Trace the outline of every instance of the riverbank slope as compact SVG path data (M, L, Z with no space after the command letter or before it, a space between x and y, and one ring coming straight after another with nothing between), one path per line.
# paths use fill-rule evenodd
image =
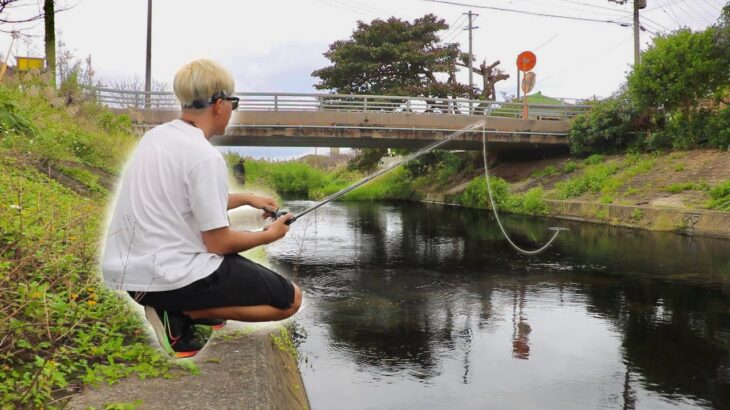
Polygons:
M528 213L591 222L654 230L669 231L730 238L730 152L715 150L695 150L666 153L601 156L597 155L584 159L577 159L568 156L535 160L497 162L490 170L490 174L507 182L509 194L518 199L532 191L535 202L543 204L531 207L537 212L525 212L510 205L510 199L501 202L502 211ZM483 168L478 175L462 175L454 179L450 187L424 187L423 198L428 201L463 204L465 192L483 178Z

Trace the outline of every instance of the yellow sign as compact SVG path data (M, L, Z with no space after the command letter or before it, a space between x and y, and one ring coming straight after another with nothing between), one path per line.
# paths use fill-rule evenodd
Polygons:
M21 72L29 71L34 70L43 70L45 67L45 58L25 57L16 57L17 65L17 70Z

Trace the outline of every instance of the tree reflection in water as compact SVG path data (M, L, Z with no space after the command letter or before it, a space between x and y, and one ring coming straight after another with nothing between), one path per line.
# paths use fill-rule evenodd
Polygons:
M286 242L268 248L279 271L295 271L310 303L318 305L315 322L327 328L330 347L359 367L383 374L404 374L425 382L444 374L447 359L458 354L463 373L459 376L462 383L480 382L473 370L485 366L474 358L481 348L473 343L498 333L511 314L510 357L530 362L545 340L534 337L561 323L534 321L552 309L573 304L590 316L603 320L607 329L620 335L621 370L613 400L624 408L636 408L637 390L656 392L667 400L681 399L719 408L730 407L730 255L727 241L564 222L571 230L543 255L531 258L513 253L486 212L433 206L362 203L325 206L317 218L317 236L307 236L297 254ZM547 228L557 222L523 217L507 217L506 227L520 244L543 242L549 235ZM571 356L569 349L581 340L566 339L563 348L544 354ZM583 329L574 329L579 338Z

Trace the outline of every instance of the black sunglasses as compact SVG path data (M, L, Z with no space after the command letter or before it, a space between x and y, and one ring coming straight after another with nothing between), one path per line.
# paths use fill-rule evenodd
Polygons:
M222 92L218 92L213 95L207 102L203 100L195 100L190 104L182 106L185 108L201 109L213 104L218 100L221 99L232 102L232 110L236 110L238 106L240 101L239 97L231 97L227 96Z

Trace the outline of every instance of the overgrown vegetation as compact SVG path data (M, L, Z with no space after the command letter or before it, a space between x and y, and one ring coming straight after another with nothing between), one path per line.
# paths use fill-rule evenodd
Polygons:
M333 172L329 172L309 166L305 163L297 161L270 162L261 160L245 159L245 173L247 185L261 186L272 189L278 194L313 199L319 199L338 191L347 186L357 178L360 174L343 169L338 169ZM236 163L242 158L234 152L229 152L223 155L230 169Z
M726 6L718 24L698 32L682 29L672 33L655 37L649 49L642 53L642 60L627 77L627 85L613 96L600 102L593 102L593 110L575 119L570 129L571 151L576 155L587 155L593 153L618 153L628 149L648 151L672 149L690 149L700 147L712 147L726 149L730 144L730 110L727 106L730 101L730 12L730 6Z
M98 175L86 169L97 169L116 172L135 141L129 119L112 114L91 100L77 97L71 101L49 85L44 77L29 77L17 82L0 86L0 370L0 402L5 406L20 408L62 407L66 398L86 385L102 381L110 382L133 373L143 378L167 374L171 363L149 344L140 322L118 294L107 290L100 284L96 254L99 246L109 192L98 183ZM86 187L83 195L66 187L48 176L51 169L66 175Z

